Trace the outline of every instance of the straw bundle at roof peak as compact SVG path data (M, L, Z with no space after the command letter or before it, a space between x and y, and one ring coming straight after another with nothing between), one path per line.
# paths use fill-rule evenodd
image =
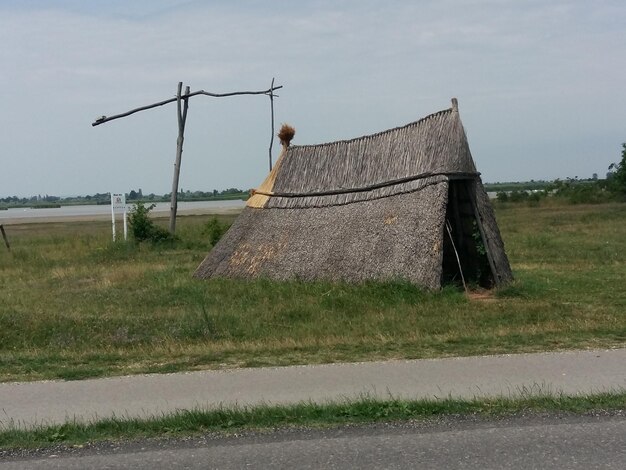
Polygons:
M277 135L280 141L283 146L288 147L291 141L295 135L295 128L287 124L283 124L278 134Z

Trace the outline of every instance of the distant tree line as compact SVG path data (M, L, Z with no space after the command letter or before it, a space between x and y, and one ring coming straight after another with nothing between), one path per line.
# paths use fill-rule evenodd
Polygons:
M591 179L568 178L564 180L557 179L551 182L540 182L536 185L530 186L526 183L496 183L485 187L491 187L491 191L497 191L497 201L504 203L515 203L524 202L530 205L538 205L542 199L550 197L560 199L573 204L584 203L590 204L614 201L626 201L626 143L622 143L621 162L611 164L606 175L606 179L599 179L596 173Z
M621 161L609 165L605 179L599 179L597 173L587 179L581 179L577 176L563 180L518 182L496 183L485 183L485 190L497 193L497 200L504 203L513 202L527 202L532 205L538 204L542 199L550 196L564 199L572 203L595 203L613 201L626 201L626 143L622 143ZM63 198L51 195L39 195L22 198L15 196L0 198L0 208L19 206L33 206L51 204L110 204L110 193L96 193L92 195L69 197ZM186 191L181 188L178 195L178 201L222 200L229 199L247 199L251 190L243 190L236 188L230 188L219 191L215 189L211 191ZM152 193L144 195L141 188L137 190L132 189L126 196L128 202L168 202L171 198L171 193L160 195Z
M110 204L110 193L97 193L90 195L80 196L62 197L50 195L37 195L20 198L16 196L12 196L0 198L0 206L8 207L25 206L32 207L43 206L52 203L66 205L95 204ZM224 190L198 191L180 190L178 197L178 201L240 199L245 199L249 196L250 190L243 190L236 188L229 188ZM126 194L126 198L127 202L135 202L139 201L152 202L166 202L171 200L171 193L160 195L153 193L145 195L140 187L138 190L133 189Z
M192 191L181 189L178 193L178 201L211 200L240 199L247 199L250 193L250 190L243 190L236 188L229 188L224 190L200 191ZM136 200L151 201L169 201L171 198L171 192L161 195L157 195L153 193L146 195L142 195L140 188L137 192L131 191L127 196L127 200L132 201Z

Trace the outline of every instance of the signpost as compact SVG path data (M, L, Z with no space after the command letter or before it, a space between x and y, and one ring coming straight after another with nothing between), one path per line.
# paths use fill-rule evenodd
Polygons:
M112 226L112 236L114 243L116 240L116 229L115 214L119 212L123 213L123 222L124 240L127 241L127 208L124 193L111 193L111 204Z

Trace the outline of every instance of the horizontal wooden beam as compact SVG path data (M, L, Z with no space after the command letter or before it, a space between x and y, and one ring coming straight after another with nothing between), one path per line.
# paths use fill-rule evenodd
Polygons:
M275 97L274 91L282 88L282 86L271 87L271 88L261 91L245 91L225 93L212 93L201 90L185 94L181 96L181 99L187 99L194 96L201 95L220 98L241 95L265 95ZM111 116L102 116L96 119L92 124L94 127L113 120L129 116L138 112L147 110L162 106L177 101L177 97L172 98L148 105L136 108L126 112Z

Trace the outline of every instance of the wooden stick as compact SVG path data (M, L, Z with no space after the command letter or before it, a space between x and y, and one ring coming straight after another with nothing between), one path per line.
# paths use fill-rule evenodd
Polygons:
M8 251L10 251L10 245L4 228L3 225L0 224L0 231L1 233Z
M169 230L172 235L175 235L177 208L177 197L182 156L185 125L187 116L189 87L187 86L185 90L185 99L181 93L182 89L182 82L179 82L177 92L177 115L179 131L177 141L176 158L174 168L174 173L172 186Z
M283 88L280 86L274 86L274 78L273 78L269 89L260 91L245 91L225 93L213 93L202 90L191 93L188 85L183 95L182 90L182 82L178 83L177 93L175 98L162 101L130 110L126 112L109 117L103 116L95 120L92 124L93 127L104 123L110 121L128 116L138 112L150 109L174 102L177 102L177 116L179 132L177 142L176 158L174 168L174 174L172 186L170 216L169 231L173 236L175 233L177 206L177 197L184 137L184 132L187 115L189 100L192 96L203 95L214 97L227 97L241 95L265 95L270 96L272 116L272 138L269 151L270 161L270 172L272 167L272 161L271 154L273 141L274 125L273 98L278 96L273 91Z
M273 100L274 96L273 92L274 86L274 82L275 78L272 79L270 90L272 91L269 95L270 99L271 111L271 137L269 149L269 171L272 172L272 149L274 137L274 109Z
M464 289L467 294L468 290L464 277L460 260L456 247L454 242L450 224L448 220L445 221L447 231L456 257Z
M182 98L189 97L200 95L204 95L212 97L227 97L241 95L262 95L260 94L268 95L272 94L274 90L280 89L284 86L276 86L278 87L273 87L267 90L261 91L252 91L234 92L219 94L203 91L205 90L201 90L191 93L187 94ZM277 95L274 94L274 96L279 96Z
M185 99L199 95L203 95L213 97L227 97L241 95L273 95L275 98L279 96L273 93L274 91L282 88L284 86L272 86L270 89L261 91L248 91L224 93L212 93L201 90L191 93L187 92L180 98ZM176 97L133 109L123 113L107 117L108 116L103 116L95 120L92 124L94 127L107 122L134 114L138 112L151 109L175 102L178 100L178 95Z

